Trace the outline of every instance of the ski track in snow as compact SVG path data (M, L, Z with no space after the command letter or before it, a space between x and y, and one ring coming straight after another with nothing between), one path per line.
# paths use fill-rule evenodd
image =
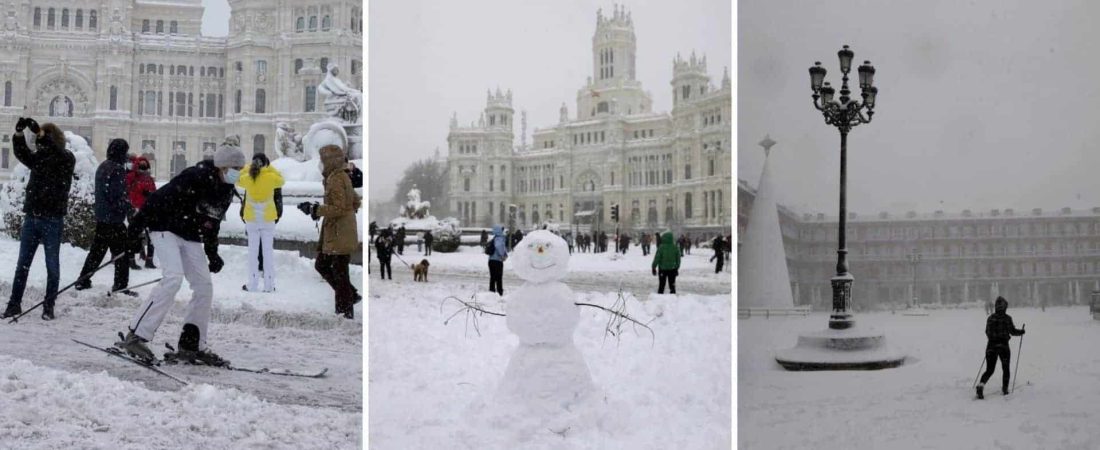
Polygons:
M901 368L876 371L786 372L774 361L774 351L794 346L799 333L824 329L828 319L822 312L805 317L750 318L738 320L738 391L739 449L798 449L802 448L895 449L1100 449L1100 430L1096 424L1100 393L1094 388L1100 380L1100 354L1092 345L1100 339L1100 322L1091 319L1085 306L1040 309L1008 308L1017 326L1027 323L1015 392L1004 398L1000 392L1001 364L986 385L986 400L976 400L972 386L983 357L987 339L984 334L985 314L980 310L931 310L928 317L913 317L885 312L856 314L857 326L872 325L885 332L887 343L910 355ZM1020 343L1016 336L1011 341L1012 367L1015 371Z
M503 300L487 291L486 257L473 251L432 255L430 283L413 283L410 271L394 258L394 281L371 279L369 425L372 450L427 448L526 449L728 449L732 445L730 392L731 374L729 271L717 275L701 253L686 257L676 296L654 294L657 279L648 272L652 256L642 257L636 246L624 260L610 261L610 254L573 254L568 278L578 300L609 306L615 301L620 280L636 296L628 301L628 313L644 321L653 319L654 340L645 329L624 332L620 339L603 336L608 314L583 306L575 341L585 358L596 386L604 391L607 417L589 422L590 429L559 430L522 416L489 425L478 419L484 403L495 390L518 342L501 317L485 315L478 318L479 334L461 313L445 325L443 321L458 308L452 301L440 308L443 298L452 295L467 301L474 292L488 310L505 312ZM506 262L504 285L505 295L520 285ZM403 258L410 263L424 258L411 247ZM697 292L722 292L726 294L703 296ZM440 276L440 272L465 274L465 276ZM370 276L378 277L376 259Z
M105 347L113 345L153 286L138 288L139 297L105 296L114 274L111 265L95 275L92 289L80 292L70 289L57 298L56 321L42 322L39 308L11 325L5 319L0 325L0 361L9 360L19 364L0 363L0 382L9 381L8 388L24 393L12 404L0 394L0 409L22 410L40 430L6 429L0 424L0 441L10 438L25 439L27 446L61 447L65 439L81 442L80 436L92 422L74 424L59 411L52 411L60 401L42 392L73 388L76 379L104 376L145 391L134 398L117 397L118 405L105 405L109 410L126 405L127 414L167 414L161 422L149 421L147 425L178 436L188 445L210 444L207 448L234 448L272 445L305 448L358 448L362 405L361 306L354 321L335 316L331 290L312 269L312 260L297 257L294 252L277 252L277 292L273 294L245 293L239 288L247 279L246 248L222 246L220 252L226 263L224 271L214 276L215 290L209 340L212 349L238 366L313 371L328 366L326 377L315 379L246 373L202 366L164 365L160 368L193 384L182 388L178 383L133 364L72 342L74 338ZM185 281L174 306L149 347L159 355L166 351L165 343L176 345L182 325L182 316L191 293ZM13 255L0 260L0 300L8 300L19 242L0 237L0 255ZM213 416L182 428L171 423L173 411L156 411L212 403L230 405L214 409ZM26 309L43 299L46 275L41 250L32 266L22 306ZM62 248L61 288L76 278L87 253L64 244ZM314 423L310 415L348 425L347 434L325 446L327 427L296 425ZM133 418L103 414L96 425L119 431L126 430ZM161 276L160 270L130 271L132 285ZM148 448L113 431L109 434L125 447ZM26 374L39 369L50 374L41 380ZM352 278L357 285L362 268L352 267ZM98 386L113 384L97 378L88 381ZM212 423L220 418L229 422L224 428ZM160 397L166 398L146 405L141 402ZM298 432L286 434L280 423Z

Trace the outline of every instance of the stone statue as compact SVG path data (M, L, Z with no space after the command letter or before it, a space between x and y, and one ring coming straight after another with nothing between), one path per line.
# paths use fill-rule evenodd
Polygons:
M400 216L407 219L423 219L430 216L430 202L425 201L421 201L420 190L414 185L407 194L407 203L401 207Z
M327 109L331 106L330 114L348 123L357 123L362 105L362 93L358 90L352 88L338 78L339 70L337 64L332 64L325 78L318 87L318 91L327 97L325 104Z
M302 134L298 133L285 122L279 122L276 127L276 144L275 148L276 158L288 157L300 161L306 160L306 155L303 149Z

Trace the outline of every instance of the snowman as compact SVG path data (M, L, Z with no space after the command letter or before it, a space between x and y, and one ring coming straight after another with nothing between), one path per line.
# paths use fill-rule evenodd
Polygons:
M538 230L529 234L517 245L510 258L515 272L526 283L505 298L507 328L519 338L519 345L514 352L498 389L498 400L532 411L547 414L568 411L591 396L595 391L588 368L581 353L574 344L573 335L581 317L572 290L561 281L567 273L569 257L567 244L563 239L548 231Z

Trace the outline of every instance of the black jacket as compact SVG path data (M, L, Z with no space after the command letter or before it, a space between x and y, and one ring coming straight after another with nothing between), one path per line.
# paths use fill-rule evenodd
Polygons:
M120 145L115 145L108 148L107 160L100 164L95 174L95 203L94 210L96 221L100 223L122 224L128 216L132 206L129 197L125 180L127 173L124 165L127 157L127 148Z
M28 216L57 218L66 216L68 201L75 166L75 158L72 153L65 149L65 142L53 143L46 134L36 140L37 151L31 152L22 133L18 133L13 136L14 154L19 161L30 169L30 175L26 190L23 212Z
M234 190L233 185L223 182L217 169L211 161L202 161L197 164L184 170L165 185L148 196L144 205L131 222L130 232L135 241L141 230L145 228L155 232L170 232L187 241L204 243L207 255L216 254L221 220L225 219L225 213L232 201Z
M392 247L390 241L388 237L382 237L375 241L376 254L379 261L384 262L390 261L393 252Z
M1015 328L1012 318L1003 311L998 311L988 317L985 332L988 337L988 347L1001 346L1007 346L1011 335L1019 336L1023 334L1023 331Z
M434 241L434 237L430 231L426 231L423 238L424 242L428 245L431 245Z

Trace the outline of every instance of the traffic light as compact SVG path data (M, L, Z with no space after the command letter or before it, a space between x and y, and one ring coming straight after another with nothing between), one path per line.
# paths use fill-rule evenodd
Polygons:
M613 205L611 208L611 216L614 221L618 222L620 218L619 211L619 205Z

